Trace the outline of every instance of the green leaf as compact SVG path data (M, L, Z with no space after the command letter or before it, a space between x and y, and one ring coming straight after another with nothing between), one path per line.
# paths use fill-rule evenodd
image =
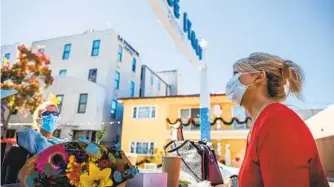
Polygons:
M45 174L50 175L54 174L53 173L53 170L51 164L47 164L44 166L44 170Z
M113 163L116 163L116 159L112 153L109 153L108 156L109 160Z
M96 135L97 139L101 139L103 133L101 132L103 131L98 130L96 133Z

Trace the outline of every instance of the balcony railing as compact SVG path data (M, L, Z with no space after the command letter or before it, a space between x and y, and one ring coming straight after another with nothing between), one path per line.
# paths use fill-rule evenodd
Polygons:
M232 124L226 124L221 121L217 121L212 125L211 126L211 130L218 130L216 131L225 130L249 130L251 127L251 120L246 121L248 122L239 122L239 123L236 121L232 122ZM183 124L183 131L199 131L200 129L199 123L200 124L198 117L194 119L191 119L194 123L186 119L180 119L181 124ZM168 122L167 125L169 124Z
M250 128L250 124L245 124L247 123L240 124L234 123L230 125L223 125L225 124L216 125L218 124L211 126L211 130L249 130ZM196 131L200 130L200 126L195 126L191 124L187 126L185 126L183 127L183 131Z

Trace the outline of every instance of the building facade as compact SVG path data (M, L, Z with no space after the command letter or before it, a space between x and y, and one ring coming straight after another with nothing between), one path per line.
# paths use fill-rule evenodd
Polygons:
M175 125L183 125L183 132L184 138L196 141L200 139L199 116L199 112L200 100L199 95L180 95L176 96L155 97L137 98L121 98L119 101L123 103L124 111L121 144L123 151L137 154L140 159L153 156L155 152L162 150L164 145L175 138L175 131L172 130ZM230 158L231 163L226 164L237 167L241 164L246 144L246 141L251 121L247 114L243 108L235 105L227 98L225 94L211 94L211 135L212 139L211 142L219 158L225 160L226 156Z
M6 59L11 63L15 63L16 59L17 52L18 50L18 46L19 44L17 43L15 44L9 45L5 45L1 46L1 62L2 62Z
M160 96L165 96L170 95L171 89L171 85L170 85L163 79L146 65L144 65L142 66L141 75L141 82L140 93L140 97Z
M169 71L162 71L155 73L159 76L164 80L166 81L169 86L170 84L170 95L182 95L181 84L181 76L182 76L180 72L176 70L171 70Z
M142 62L140 54L132 45L113 30L96 31L90 30L80 34L38 41L33 42L31 46L33 51L42 50L42 52L49 56L51 61L50 67L54 78L54 83L45 91L45 97L52 93L60 99L59 107L61 111L60 125L55 134L63 138L68 137L70 133L75 136L84 136L90 139L94 139L95 131L107 126L109 132L105 141L111 142L119 140L119 136L121 132L121 125L123 113L123 107L117 100L121 97L139 97L142 89L142 93L150 93L151 96L163 96L168 95L170 86L156 74L146 66L142 66ZM17 130L20 126L30 125L32 120L30 116L24 116L18 113L11 118L9 129ZM3 58L8 57L11 61L15 59L18 44L8 46L3 46L1 51ZM152 86L151 82L152 78L155 84ZM149 77L147 72L152 71Z

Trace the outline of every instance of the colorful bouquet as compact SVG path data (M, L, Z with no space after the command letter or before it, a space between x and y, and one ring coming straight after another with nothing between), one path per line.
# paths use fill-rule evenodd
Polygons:
M117 186L134 177L138 173L138 169L129 162L123 151L121 151L119 143L107 148L97 143L90 143L86 138L79 138L78 140L55 145L48 148L36 156L27 167L31 167L30 171L26 178L25 178L27 186L42 187L48 186L53 187L59 186L64 187L94 187Z

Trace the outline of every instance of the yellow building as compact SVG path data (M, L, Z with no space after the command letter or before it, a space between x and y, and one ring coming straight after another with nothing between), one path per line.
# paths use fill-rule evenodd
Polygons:
M180 121L184 124L193 120L195 124L199 124L199 108L200 100L199 95L181 95L177 96L152 97L140 98L123 98L119 99L124 108L122 128L122 140L121 138L122 149L126 152L134 153L142 157L152 156L157 149L162 150L163 146L172 139L171 124L176 121ZM224 119L225 123L221 120L217 120L211 127L211 141L218 157L224 157L225 153L225 149L229 144L232 163L235 160L242 159L251 120L247 120L248 116L243 108L235 105L229 100L225 94L211 94L211 122L218 118ZM200 135L199 126L191 124L183 127L183 132L185 139L196 140L200 140ZM238 123L236 119L242 122L247 121L247 123ZM227 124L232 121L234 123Z

